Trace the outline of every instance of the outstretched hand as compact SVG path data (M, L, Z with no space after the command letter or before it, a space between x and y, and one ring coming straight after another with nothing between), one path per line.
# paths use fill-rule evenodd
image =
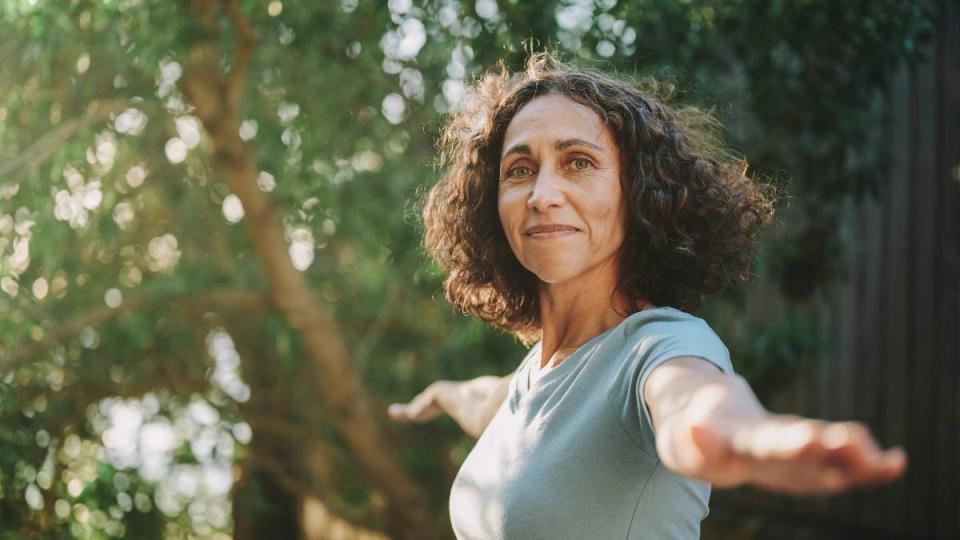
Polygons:
M390 418L395 421L423 423L435 419L444 412L439 403L438 394L450 385L450 381L435 381L417 395L408 403L396 403L390 404L387 411Z
M443 414L447 414L470 436L479 437L490 422L506 395L512 375L502 376L485 375L465 381L438 380L432 383L407 403L394 403L389 406L387 411L390 418L399 422L423 423L434 419Z
M724 432L723 426L693 425L689 435L701 455L694 458L701 462L703 471L709 471L709 479L716 487L728 487L748 483L777 492L802 495L830 495L853 487L885 483L900 477L906 469L907 457L900 447L882 451L864 425L856 422L831 422L788 415L769 415L761 419L738 426L735 430Z

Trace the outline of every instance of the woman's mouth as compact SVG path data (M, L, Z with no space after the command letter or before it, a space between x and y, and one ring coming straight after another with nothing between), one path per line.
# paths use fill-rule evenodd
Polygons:
M543 225L539 225L528 228L524 233L529 237L535 239L548 239L561 237L574 234L580 230L572 226L561 224L547 224Z

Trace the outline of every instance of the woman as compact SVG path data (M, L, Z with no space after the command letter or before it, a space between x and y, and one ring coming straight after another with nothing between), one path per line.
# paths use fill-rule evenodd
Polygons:
M671 109L651 94L596 72L568 67L542 54L520 76L492 75L485 78L446 128L441 146L450 169L429 195L424 209L427 250L450 274L444 285L448 299L458 308L534 344L513 375L463 382L437 381L406 405L393 404L388 412L396 420L425 421L445 411L478 440L457 474L450 496L451 523L458 538L609 538L686 539L699 537L699 522L706 516L711 484L726 487L750 483L776 491L799 494L834 493L853 486L888 481L902 474L906 461L902 450L881 451L861 423L835 423L765 412L744 380L734 373L726 348L704 321L691 315L704 295L720 290L734 273L745 278L756 234L772 217L771 196L713 142L710 119L692 109Z

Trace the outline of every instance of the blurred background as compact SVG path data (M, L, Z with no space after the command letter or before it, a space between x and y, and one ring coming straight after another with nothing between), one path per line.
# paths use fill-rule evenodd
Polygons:
M911 462L906 476L890 486L821 499L779 497L748 488L714 491L705 539L960 539L960 239L960 1L834 0L421 0L299 2L275 0L1 0L0 17L0 538L291 538L452 538L446 504L453 476L474 443L448 418L416 426L389 423L385 405L408 399L436 379L458 380L513 371L524 353L519 343L449 309L442 296L442 277L421 252L417 200L440 174L434 142L441 124L478 74L502 62L518 69L530 51L555 50L569 61L630 77L653 76L674 86L677 100L714 110L732 147L760 175L789 191L754 263L755 279L716 296L700 312L728 344L735 364L771 410L867 423L883 446L905 445Z

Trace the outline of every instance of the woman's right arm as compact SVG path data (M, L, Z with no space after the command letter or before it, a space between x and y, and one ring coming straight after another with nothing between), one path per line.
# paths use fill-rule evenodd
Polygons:
M468 435L478 438L490 422L508 393L509 384L513 377L512 373L506 376L483 376L466 381L454 381L440 380L431 384L407 404L393 403L388 409L389 416L395 421L410 422L425 422L433 419L445 412L455 420Z

